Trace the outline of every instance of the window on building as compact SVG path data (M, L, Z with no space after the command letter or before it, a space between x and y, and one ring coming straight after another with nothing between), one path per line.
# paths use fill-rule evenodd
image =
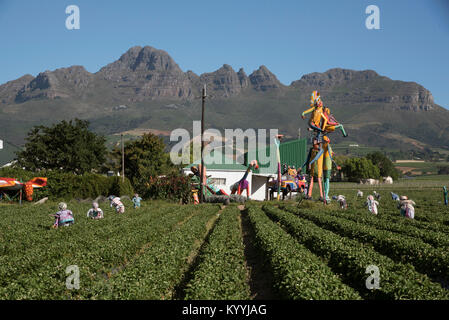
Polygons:
M210 178L210 179L212 183L212 184L219 185L226 185L226 178Z

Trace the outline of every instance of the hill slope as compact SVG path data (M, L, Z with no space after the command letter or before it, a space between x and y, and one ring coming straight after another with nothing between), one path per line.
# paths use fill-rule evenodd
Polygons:
M15 144L22 144L29 128L38 124L47 124L76 117L90 120L93 131L108 134L139 128L170 130L181 127L191 130L193 120L200 120L200 96L202 85L207 84L208 99L206 113L206 127L222 128L279 128L282 133L296 137L299 127L304 136L306 130L306 121L300 119L299 114L308 107L310 93L314 90L319 90L325 103L344 126L353 141L372 146L387 146L401 148L449 147L449 111L435 104L431 93L417 83L391 80L371 70L358 71L335 68L322 73L306 74L286 87L264 65L249 75L242 69L236 71L226 64L216 71L199 75L191 71L183 72L172 58L164 51L147 46L131 48L116 61L109 64L93 74L78 66L42 72L35 77L28 75L0 86L0 138ZM338 134L333 134L333 142L340 142L343 138Z

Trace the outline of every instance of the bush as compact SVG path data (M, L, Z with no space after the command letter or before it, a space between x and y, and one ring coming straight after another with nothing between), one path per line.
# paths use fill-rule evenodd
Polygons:
M399 177L399 172L395 167L392 161L385 155L381 152L377 151L376 152L370 153L365 157L370 160L375 166L379 168L380 172L380 175L383 177L392 176L393 180L397 180Z
M151 177L146 190L143 194L143 198L156 199L165 199L175 201L179 201L181 198L183 203L189 203L191 196L191 189L190 178L186 176L181 173L172 173L166 176L157 177L155 178Z
M445 175L449 174L449 166L439 166L438 169L438 174L441 175Z
M48 171L32 172L21 169L4 168L0 170L0 177L8 177L15 178L22 182L26 182L34 177L47 177L47 187L36 189L33 195L33 199L39 199L44 197L69 199L78 198L84 199L89 198L95 198L100 195L107 196L113 194L119 196L127 195L132 196L134 192L133 188L129 180L125 178L124 184L120 176L108 177L103 175L88 173L82 175L78 175L57 171Z
M345 161L342 170L345 175L350 181L357 182L361 179L368 179L366 178L379 179L380 177L380 172L379 168L374 165L371 160L364 158L350 158Z

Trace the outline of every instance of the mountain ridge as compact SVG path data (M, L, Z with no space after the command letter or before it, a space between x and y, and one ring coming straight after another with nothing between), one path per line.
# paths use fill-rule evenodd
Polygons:
M172 130L176 128L190 128L192 121L200 119L200 97L202 87L206 83L208 96L206 118L209 126L217 128L276 128L291 136L296 136L299 129L307 133L307 122L299 119L299 113L308 108L310 93L314 90L320 91L325 104L348 129L351 137L357 142L378 146L408 147L400 140L414 139L427 146L449 147L449 111L435 103L431 92L418 83L396 80L380 75L374 70L355 70L340 68L332 68L324 72L316 72L305 74L288 85L284 84L264 65L248 74L242 67L237 71L225 63L215 71L198 74L188 69L185 73L166 51L147 46L133 46L116 60L91 73L82 66L74 66L41 72L35 77L28 74L0 85L0 136L17 144L23 143L27 130L35 124L47 124L76 117L89 120L93 129L99 133L108 134L139 128L149 128L161 130ZM343 141L341 137L334 135L335 142Z

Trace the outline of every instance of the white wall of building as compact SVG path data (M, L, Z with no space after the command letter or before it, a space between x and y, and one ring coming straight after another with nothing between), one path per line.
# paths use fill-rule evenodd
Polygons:
M207 169L206 175L211 177L209 179L225 179L225 184L215 184L216 187L223 189L226 193L231 194L231 190L230 187L235 183L239 181L244 175L246 171L240 170L221 170ZM250 199L262 201L265 200L266 177L253 175L251 171L248 175L247 179L250 185ZM184 173L188 176L191 172L190 169L184 169ZM242 195L246 196L246 191L244 191Z
M250 184L251 192L251 199L253 200L257 200L261 201L266 200L266 193L267 177L265 176L256 175L252 175L252 183Z

